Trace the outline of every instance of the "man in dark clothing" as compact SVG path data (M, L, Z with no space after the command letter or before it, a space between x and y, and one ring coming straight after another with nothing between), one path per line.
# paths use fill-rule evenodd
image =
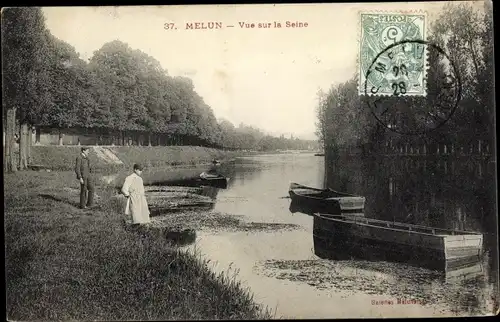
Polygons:
M77 178L80 182L81 191L80 196L80 208L85 209L93 206L94 192L94 184L92 176L91 177L92 170L88 156L90 152L90 148L86 147L81 148L81 153L76 159L75 171Z

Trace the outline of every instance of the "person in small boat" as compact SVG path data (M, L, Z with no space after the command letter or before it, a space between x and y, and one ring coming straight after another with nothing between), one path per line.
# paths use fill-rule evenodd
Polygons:
M219 161L215 159L212 161L212 165L208 171L202 173L201 176L203 178L218 176L219 174L220 161Z
M140 164L134 164L133 169L133 173L126 178L121 191L126 198L127 198L127 202L125 212L126 216L132 215L132 224L145 224L150 223L150 213L145 195L143 180L141 176L144 167Z

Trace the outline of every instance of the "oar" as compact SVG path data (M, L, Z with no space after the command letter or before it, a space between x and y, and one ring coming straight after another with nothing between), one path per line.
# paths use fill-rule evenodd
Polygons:
M279 199L288 199L291 197L289 196L282 196L284 197L279 197Z

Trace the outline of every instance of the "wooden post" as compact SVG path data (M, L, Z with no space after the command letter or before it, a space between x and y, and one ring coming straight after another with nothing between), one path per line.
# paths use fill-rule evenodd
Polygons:
M19 145L19 161L18 159L19 170L21 170L26 169L28 164L27 159L27 148L29 131L28 130L28 125L27 123L23 123L20 127L19 136L20 140Z
M36 127L35 130L35 145L37 144L41 144L40 139L41 141L41 129L40 127Z
M16 108L7 108L6 111L6 127L5 142L6 142L4 150L5 157L4 158L4 172L13 172L17 171L17 167L15 163L14 156L14 137L16 121Z
M30 126L29 128L27 150L27 162L29 166L32 162L31 155L31 151L33 143L33 132L36 132L36 130L34 126Z
M64 134L62 132L60 128L59 131L59 136L58 145L62 146L63 144L63 138Z

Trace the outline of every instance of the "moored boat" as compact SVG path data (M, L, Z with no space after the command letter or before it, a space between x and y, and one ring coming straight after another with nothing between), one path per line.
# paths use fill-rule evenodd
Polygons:
M200 180L202 187L203 185L208 186L215 187L223 189L227 188L229 178L227 178L221 175L216 174L212 174L203 172L200 176Z
M227 189L228 185L229 178L225 177L221 175L212 175L203 173L197 177L189 179L170 181L164 183L169 185L167 186L173 186L194 187L199 187L208 186L221 189Z
M306 186L295 183L291 183L289 189L289 193L291 200L290 209L291 213L300 212L311 215L318 212L322 213L335 215L348 214L352 216L364 216L364 211L365 197L340 192L330 189L319 189Z
M446 229L379 220L369 218L335 217L324 214L314 214L313 235L315 251L316 255L323 258L338 259L345 259L358 258L368 260L383 260L399 262L439 270L448 270L476 260L482 255L483 234L476 232Z

